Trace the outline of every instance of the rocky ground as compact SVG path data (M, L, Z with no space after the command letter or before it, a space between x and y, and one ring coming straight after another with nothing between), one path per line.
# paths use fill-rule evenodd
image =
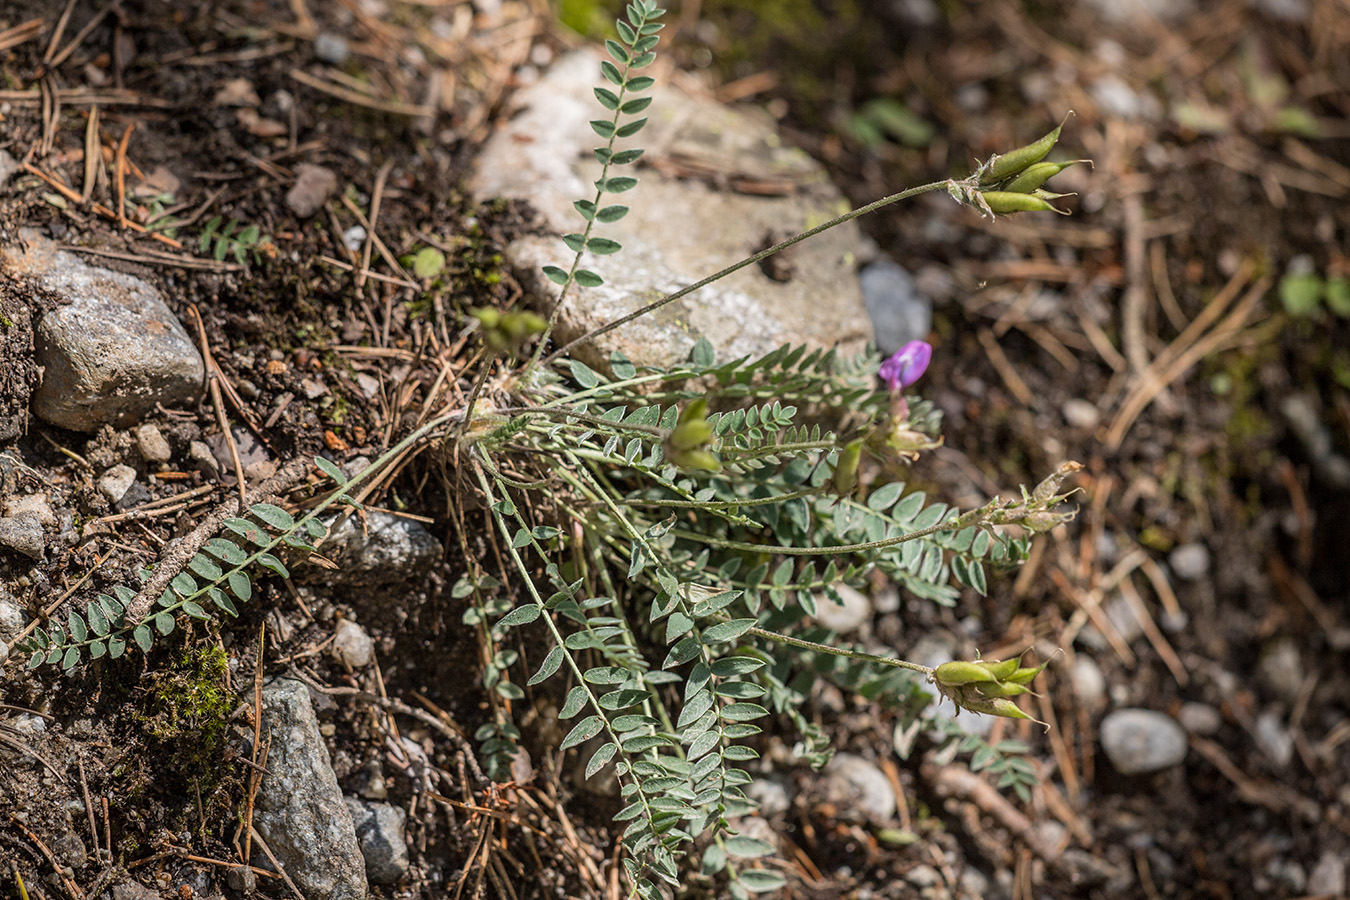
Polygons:
M780 238L772 223L839 203L819 165L854 203L966 170L970 162L1040 135L1072 108L1060 149L1096 161L1063 173L1072 215L982 220L940 193L874 215L836 246L793 255L687 307L701 331L732 321L728 342L864 338L864 305L884 350L923 334L937 347L925 391L944 411L947 445L915 467L915 482L965 506L1034 481L1066 457L1085 462L1079 520L1043 538L1026 568L945 610L879 583L827 613L830 628L930 664L958 655L1058 648L1032 710L1051 730L961 716L962 726L1024 743L1039 780L1025 798L896 728L894 713L822 684L808 710L840 750L821 773L795 762L790 732L765 739L748 831L778 845L790 897L1343 897L1350 844L1350 587L1341 552L1350 540L1350 10L1336 0L1188 3L902 4L705 3L677 11L657 74L707 104L654 132L644 181L660 198L645 229L665 229L641 258L648 281L680 283L723 264L684 235L754 251ZM127 585L235 499L238 481L286 506L305 502L316 453L353 472L466 391L475 353L464 310L530 302L533 258L583 170L532 119L567 121L575 93L549 87L577 46L541 3L227 3L90 7L21 0L0 13L0 654L0 883L11 897L373 896L618 897L611 798L557 751L556 699L541 692L515 707L526 749L504 787L485 778L476 730L488 720L476 615L456 587L472 552L452 460L424 452L371 492L364 531L348 520L330 546L336 566L268 580L220 626L183 617L150 654L29 672L16 646L34 628ZM613 13L574 3L569 23L593 29ZM679 348L679 330L638 334L636 346Z

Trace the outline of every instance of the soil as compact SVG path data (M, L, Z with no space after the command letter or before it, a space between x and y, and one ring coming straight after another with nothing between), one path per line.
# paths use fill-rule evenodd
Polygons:
M987 222L938 195L867 219L870 236L938 299L927 393L944 410L946 446L917 465L914 479L949 502L969 505L1038 480L1066 458L1084 462L1078 521L1041 539L1030 564L949 610L907 600L875 630L903 656L930 633L994 657L1029 646L1057 649L1034 709L1050 731L998 721L993 737L1024 740L1041 779L1026 802L921 745L904 760L893 752L894 713L822 684L809 711L838 748L878 760L902 803L896 829L865 828L821 798L820 775L790 760L791 733L766 742L793 800L774 823L793 897L1293 897L1335 890L1350 854L1350 576L1350 490L1335 466L1350 453L1350 313L1288 311L1288 274L1350 278L1350 17L1336 0L1286 4L1221 1L1172 22L1109 23L1085 3L890 4L885 15L844 2L705 3L672 15L670 64L703 69L722 98L764 104L858 204L905 186L969 171L970 161L1036 138L1072 108L1060 149L1096 162L1066 172L1068 220L1040 214ZM20 0L0 14L0 148L24 165L0 196L0 235L31 226L90 260L152 281L217 362L242 460L268 468L321 450L340 461L374 457L414 427L430 405L465 399L475 346L463 324L466 309L522 301L499 248L532 224L528 207L466 201L467 167L512 90L574 41L540 3L216 2L91 6ZM247 804L253 687L259 675L296 674L314 684L340 783L354 792L381 762L390 800L409 812L411 871L376 896L616 897L614 803L575 781L544 697L516 704L525 749L506 788L478 780L474 732L492 719L481 683L482 642L453 586L485 548L459 538L483 513L458 488L452 461L425 452L368 501L422 520L445 545L444 562L387 594L269 580L234 619L68 675L10 658L0 682L0 880L8 897L228 896ZM33 384L30 300L0 281L0 487L8 494L47 489L61 532L38 563L0 548L0 579L31 616L61 615L68 594L135 583L136 571L233 495L213 471L146 471L127 432L65 433L24 415ZM1192 733L1186 761L1157 774L1120 776L1103 754L1097 728L1108 710L1134 706L1215 720ZM375 638L379 671L355 674L325 651L337 616L358 620ZM190 441L223 437L209 396L198 409L151 414L180 461ZM113 508L93 485L98 473L123 460L141 467L143 493ZM338 185L308 218L287 197L305 166L323 166ZM436 775L430 788L387 751L397 733L424 747ZM338 690L358 687L396 699L440 722L384 714ZM255 225L265 241L215 248L227 222ZM410 272L415 252L440 249L446 266L425 277ZM572 4L573 24L611 14ZM1102 675L1099 691L1082 676L1085 657ZM260 896L285 896L286 888L264 878ZM1114 612L1134 608L1134 634Z

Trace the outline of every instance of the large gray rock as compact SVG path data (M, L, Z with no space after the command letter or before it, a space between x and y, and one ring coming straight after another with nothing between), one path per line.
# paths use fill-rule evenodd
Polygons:
M254 824L289 875L309 900L365 900L367 893L365 866L351 815L340 791L305 684L289 679L277 679L263 688L263 724L270 744L266 763L269 774L263 781L255 803Z
M333 529L324 545L324 554L337 564L335 569L303 570L298 573L303 580L320 581L348 586L369 586L402 583L416 578L439 561L442 550L440 542L416 521L377 511L369 511L363 517L352 515ZM334 520L324 521L331 528Z
M30 229L22 229L20 243L0 247L0 269L36 293L32 308L48 307L34 328L35 361L44 368L42 381L33 395L32 412L54 425L77 431L92 431L104 424L125 425L134 423L158 404L171 408L191 401L201 388L204 374L203 362L191 339L156 289L140 279L86 263Z
M615 146L646 148L640 166L613 167L608 175L636 175L641 182L633 192L605 195L601 205L626 204L632 211L617 223L598 225L595 234L622 242L618 256L585 255L582 264L607 279L602 287L574 290L560 318L556 336L562 343L717 271L776 242L847 211L847 203L827 179L821 166L800 150L784 147L768 119L734 110L676 85L656 88L646 129ZM860 234L851 222L799 244L761 268L753 265L598 339L575 354L593 367L606 368L610 351L619 349L635 362L660 365L681 361L699 336L710 340L720 359L765 353L787 342L860 349L870 334L854 267ZM602 143L587 124L606 115L591 92L601 81L598 55L585 50L562 58L538 83L515 94L515 110L480 152L472 190L479 201L500 197L526 199L541 213L549 234L522 238L507 246L506 257L530 291L552 303L559 290L539 271L545 263L569 268L571 256L555 234L582 231L586 223L573 208L573 201L593 198L601 168L591 150Z

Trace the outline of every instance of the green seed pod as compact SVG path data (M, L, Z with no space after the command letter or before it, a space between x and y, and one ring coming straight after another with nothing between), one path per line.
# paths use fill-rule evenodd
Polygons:
M983 682L995 682L995 676L981 663L965 661L951 661L936 667L931 676L933 680L941 686L957 686Z
M1057 209L1044 199L1028 194L999 191L982 191L981 194L990 212L997 214L1010 214L1027 211L1048 211L1067 214Z
M667 459L678 467L687 470L700 470L712 472L717 472L721 470L721 465L714 455L704 450L691 449L689 450L674 450L667 453Z
M1043 663L1037 667L1019 668L1010 675L1006 676L1005 681L1010 683L1023 685L1028 684L1038 675L1042 672L1048 663Z
M1030 166L1017 175L1002 188L1006 191L1016 193L1028 193L1040 187L1050 178L1069 167L1085 160L1072 160L1064 162L1055 162L1041 161Z
M980 184L996 184L1021 173L1036 163L1040 162L1054 146L1061 134L1062 124L1033 143L1024 146L1003 155L992 157L987 167L980 177Z
M998 683L988 683L972 685L966 689L966 693L973 693L980 697L987 698L1012 697L1030 693L1030 689L1024 685L1008 682L1000 682Z
M836 493L842 496L850 495L857 483L857 477L864 440L860 438L847 444L840 450L833 477L833 487Z
M1010 699L1002 697L994 698L980 698L971 697L963 699L962 707L973 712L1009 718L1035 720L1024 712Z
M993 677L995 681L1001 681L1005 679L1016 671L1019 665L1019 658L1011 658L1006 660L982 660L978 663L986 668Z

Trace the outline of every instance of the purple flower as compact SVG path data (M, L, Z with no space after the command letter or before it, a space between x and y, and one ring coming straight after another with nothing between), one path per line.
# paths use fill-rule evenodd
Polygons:
M925 372L931 359L932 351L931 345L925 341L915 340L908 343L882 363L878 374L892 392L898 392L914 384Z

